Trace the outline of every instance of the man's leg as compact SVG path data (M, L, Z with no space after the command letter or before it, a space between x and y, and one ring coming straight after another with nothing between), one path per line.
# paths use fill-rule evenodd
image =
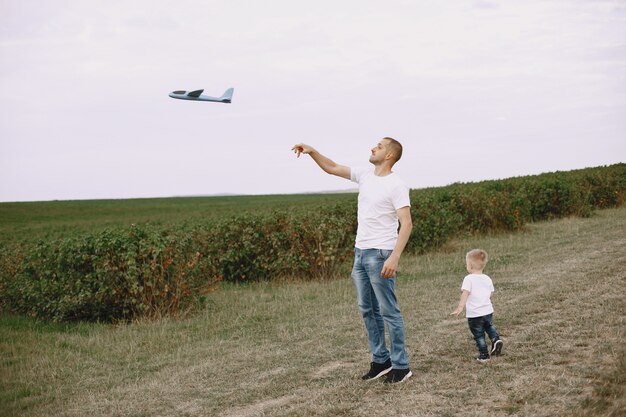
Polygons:
M363 251L357 248L355 251L355 259L352 272L352 277L356 289L359 309L362 315L368 336L368 341L372 357L372 362L380 364L384 363L391 357L386 347L384 329L384 323L383 318L380 313L380 307L372 287L368 274L363 265Z
M394 369L409 369L408 356L406 352L404 322L400 311L395 293L395 276L391 278L385 278L381 277L381 272L385 261L391 253L391 250L380 250L374 249L369 251L363 261L365 268L367 271L375 296L380 306L380 311L384 320L387 325L389 333L392 365Z

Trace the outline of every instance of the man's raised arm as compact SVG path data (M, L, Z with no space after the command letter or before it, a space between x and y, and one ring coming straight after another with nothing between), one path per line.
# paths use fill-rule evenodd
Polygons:
M312 147L308 145L300 143L295 145L292 149L297 155L298 158L302 154L308 154L318 165L322 170L329 174L338 176L343 178L350 179L351 177L351 171L349 167L338 164L320 153Z

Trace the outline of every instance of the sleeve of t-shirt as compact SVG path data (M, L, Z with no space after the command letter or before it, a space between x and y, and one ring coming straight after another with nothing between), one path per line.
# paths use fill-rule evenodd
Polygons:
M363 173L367 171L367 169L362 167L357 167L355 168L350 168L351 174L351 178L350 178L352 182L359 183Z
M470 276L466 276L463 281L461 288L462 290L466 290L469 292L471 292L471 283L469 277Z
M391 197L393 206L395 210L405 207L410 206L409 188L403 184L399 184L393 189Z

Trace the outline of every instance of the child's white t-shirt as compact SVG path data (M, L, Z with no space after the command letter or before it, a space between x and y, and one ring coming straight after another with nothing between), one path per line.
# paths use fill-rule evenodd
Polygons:
M484 316L493 313L494 311L490 298L494 288L491 278L484 274L469 274L464 278L461 289L469 291L469 296L466 303L466 317L471 318Z
M358 225L355 246L360 249L377 249L394 250L397 241L399 224L397 210L404 207L410 206L409 189L399 177L394 173L384 176L376 176L372 168L353 168L351 172L351 180L359 184L358 207Z

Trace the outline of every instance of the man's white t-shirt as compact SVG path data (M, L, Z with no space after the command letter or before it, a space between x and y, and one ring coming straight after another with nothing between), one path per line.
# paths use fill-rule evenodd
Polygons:
M490 277L484 274L469 274L464 278L461 289L469 291L469 296L466 303L466 317L471 318L484 316L493 313L494 311L490 298L494 288L493 283Z
M397 242L399 222L396 210L405 207L410 206L409 189L399 177L393 172L385 176L376 176L372 168L352 168L351 173L351 180L359 184L358 209L358 226L355 246L360 249L378 249L393 250Z

